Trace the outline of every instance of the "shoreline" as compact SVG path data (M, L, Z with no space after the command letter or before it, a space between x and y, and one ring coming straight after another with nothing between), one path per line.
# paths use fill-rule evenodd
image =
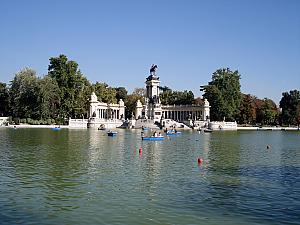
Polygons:
M238 126L237 129L238 130L243 130L260 131L298 131L298 128L296 127L242 127Z
M250 127L252 126L246 127L238 126L236 130L247 131L299 131L297 127ZM16 125L0 126L0 128L10 128L14 129L23 128L54 128L59 126L59 125L35 125L23 124L19 124L21 125ZM60 125L60 127L60 128L65 129L87 129L89 128L75 127L71 127L68 125Z
M16 127L16 129L21 128L54 128L59 126L61 128L69 128L69 125L33 125L25 124L21 124L19 125L15 125L1 126L4 127L15 129Z

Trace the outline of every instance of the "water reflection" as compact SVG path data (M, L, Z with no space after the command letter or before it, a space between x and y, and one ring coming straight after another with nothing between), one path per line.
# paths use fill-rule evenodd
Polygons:
M49 129L33 129L29 133L27 129L19 129L16 131L14 130L10 139L10 149L12 156L10 159L10 163L15 172L11 175L16 183L16 197L21 203L27 203L32 200L43 199L46 205L62 210L68 210L74 207L71 200L79 197L81 193L77 188L81 185L80 176L84 173L86 157L85 151L81 151L86 147L86 142L79 141L78 136L83 134L69 130L62 129L60 132L54 132ZM17 191L22 188L22 194Z
M159 178L161 166L161 160L162 155L161 154L163 143L164 142L150 142L144 141L142 144L143 151L143 155L144 159L140 159L142 164L140 167L142 178L143 176L143 181L142 183L141 190L146 193L149 198L152 199L155 195L155 191L157 187L157 182L159 182Z
M206 164L209 165L210 162L209 153L211 146L211 135L212 137L211 133L204 133L202 136L202 140L201 138L203 149L203 157Z

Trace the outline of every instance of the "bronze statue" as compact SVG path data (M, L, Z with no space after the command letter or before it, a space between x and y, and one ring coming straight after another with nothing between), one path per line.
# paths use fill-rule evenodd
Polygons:
M157 65L152 64L151 68L150 69L150 74L156 75L155 74L157 68Z

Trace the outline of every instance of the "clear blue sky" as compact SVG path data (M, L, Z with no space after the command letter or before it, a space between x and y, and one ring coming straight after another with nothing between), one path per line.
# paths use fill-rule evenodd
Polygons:
M202 96L198 86L209 83L213 71L222 67L228 67L241 73L242 92L252 94L260 98L268 97L278 103L282 92L300 88L300 0L294 0L184 0L180 1L170 0L145 1L141 0L79 1L53 0L49 1L31 0L2 0L0 4L0 82L9 82L17 71L25 67L33 68L41 76L47 73L49 58L64 54L71 60L77 61L82 72L91 82L100 81L105 82L112 86L125 86L130 92L136 87L143 87L151 64L157 64L161 83L175 90L192 90L196 96Z

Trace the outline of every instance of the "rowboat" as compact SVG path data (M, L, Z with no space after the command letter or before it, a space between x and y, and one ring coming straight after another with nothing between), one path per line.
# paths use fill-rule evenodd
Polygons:
M141 140L143 140L147 141L145 140L150 141L158 141L163 140L166 138L163 136L156 136L158 137L152 136L146 136L141 138L143 139Z
M98 130L106 130L105 125L103 124L101 124L99 128L98 126Z
M108 136L116 136L118 132L114 131L109 131L107 132Z
M204 129L203 131L206 133L210 133L214 130L210 129Z
M182 133L179 131L167 131L166 135L179 135Z
M51 128L51 129L57 131L62 129L59 127L53 127L55 128Z
M200 132L210 133L214 130L207 128L203 128L201 129L196 130Z

